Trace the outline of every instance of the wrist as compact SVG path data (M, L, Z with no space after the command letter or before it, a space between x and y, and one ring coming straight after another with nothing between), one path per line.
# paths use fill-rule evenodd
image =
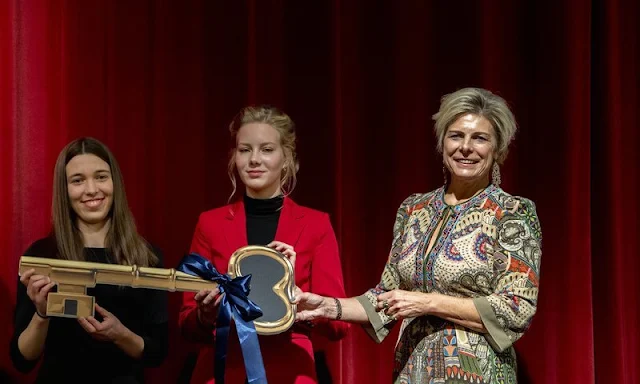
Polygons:
M336 313L335 320L341 320L343 314L342 305L341 301L337 298L334 298L335 307Z
M424 308L424 315L436 314L436 309L441 305L439 304L438 304L440 297L438 293L432 293L425 293Z
M209 317L204 314L200 307L197 307L196 314L196 320L199 326L203 328L203 329L210 330L214 328L215 326L215 320L212 321Z
M50 317L46 316L42 316L36 311L33 316L33 319L37 325L44 326L48 325L50 321Z
M120 325L121 329L116 332L115 335L117 335L113 338L113 342L117 345L120 345L124 343L134 335L135 334L126 327L122 325Z
M324 317L330 320L340 320L342 317L342 305L339 299L331 297L325 297L323 300L324 313Z
M328 297L324 297L322 302L323 314L323 318L327 319L331 319L335 318L336 313L335 308L335 306L333 298Z
M140 336L129 329L125 325L120 324L121 330L117 332L115 337L111 339L114 345L120 349L126 354L131 357L135 359L139 359L143 357L144 352L145 348L145 339Z

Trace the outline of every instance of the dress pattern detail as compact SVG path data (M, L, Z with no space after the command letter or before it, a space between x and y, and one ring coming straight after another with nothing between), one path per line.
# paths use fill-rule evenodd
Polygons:
M388 261L378 285L358 298L367 312L371 323L364 327L376 341L382 342L396 322L382 312L375 312L376 297L382 293L395 289L423 292L434 292L459 297L472 298L488 333L482 334L432 315L403 319L396 347L393 381L397 384L499 384L516 382L516 360L512 344L519 339L529 326L536 309L541 255L541 231L534 203L528 199L509 195L497 186L491 185L474 197L461 204L450 206L444 202L444 187L426 194L414 194L407 198L398 210L394 227L394 237Z

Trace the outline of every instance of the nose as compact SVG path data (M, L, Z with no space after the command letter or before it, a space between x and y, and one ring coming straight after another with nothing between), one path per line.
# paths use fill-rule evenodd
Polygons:
M250 159L250 163L254 165L256 164L260 164L260 160L259 151L252 151L251 154Z
M472 144L470 138L466 138L462 141L460 149L462 153L466 155L471 153L473 150Z
M89 179L85 184L85 191L86 193L91 195L97 193L98 189L95 181L91 179Z

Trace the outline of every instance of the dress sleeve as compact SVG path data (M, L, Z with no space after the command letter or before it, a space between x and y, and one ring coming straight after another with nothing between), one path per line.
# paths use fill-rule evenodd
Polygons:
M165 290L146 289L147 300L145 300L144 329L143 334L139 335L144 339L144 347L142 359L144 365L152 367L158 366L163 362L167 355L168 351L168 336L169 332L168 325L168 294ZM162 268L164 267L162 251L154 247L153 252L157 256L159 261L157 267Z
M511 346L527 330L536 311L541 257L541 230L534 203L529 200L521 198L517 207L511 212L506 212L499 220L497 227L493 266L494 277L492 283L493 291L490 295L473 299L476 308L488 333L486 337L491 346L497 351L503 351Z
M320 221L321 230L313 252L313 256L311 268L310 291L323 296L339 298L345 297L345 293L342 269L336 237L329 218L328 214L324 213ZM333 341L341 339L345 336L351 324L340 321L319 322L313 330Z
M183 337L189 341L199 343L213 344L215 339L215 330L201 324L197 316L197 305L194 299L194 294L191 292L184 292L182 295L182 302L179 317L179 324ZM190 251L196 253L212 262L212 253L209 241L206 235L201 214L194 233L191 246Z
M380 281L375 288L371 289L362 295L357 297L358 302L363 306L369 319L369 324L362 325L369 336L375 341L379 343L383 341L397 321L393 320L382 311L376 311L377 296L383 293L400 287L400 276L397 266L397 260L398 256L401 252L404 241L405 228L408 222L409 210L417 194L414 194L407 198L401 205L397 211L395 222L393 229L393 240L387 263L384 268Z
M16 307L14 313L14 330L10 345L10 357L15 368L22 373L29 373L37 364L40 359L32 360L26 360L18 348L18 340L20 336L29 325L36 310L35 306L29 297L26 288L17 278L17 291ZM55 253L55 244L47 238L34 242L24 253L24 255L39 257L53 257Z

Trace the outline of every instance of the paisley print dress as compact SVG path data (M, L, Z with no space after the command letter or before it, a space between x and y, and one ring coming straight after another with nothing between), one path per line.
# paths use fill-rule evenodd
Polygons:
M444 202L444 187L426 194L415 194L407 198L399 207L394 227L394 238L388 261L377 286L357 298L367 312L370 322L364 328L375 341L382 342L396 322L382 312L375 311L378 294L395 289L423 292L435 292L458 297L472 298L488 333L482 334L434 316L425 316L402 319L400 334L396 346L393 383L400 384L516 383L516 359L512 344L519 339L528 327L536 310L541 253L541 230L533 201L509 195L498 187L492 185L466 202L451 207Z

